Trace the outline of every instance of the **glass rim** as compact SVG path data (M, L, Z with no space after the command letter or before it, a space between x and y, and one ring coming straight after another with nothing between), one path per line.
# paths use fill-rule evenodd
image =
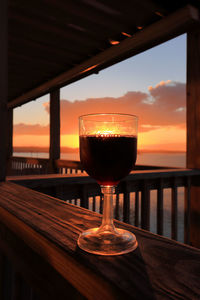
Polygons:
M86 118L84 117L95 116L105 116L103 115L107 116L106 115L110 116L108 115L113 116L111 115L116 116L122 116L127 117L125 116L129 117L133 117L133 118L138 120L138 116L133 114L121 113L89 113L91 114L86 114L79 116L79 120ZM95 122L114 122L116 121L111 121L99 120L95 120ZM123 122L128 120L119 120L116 122ZM85 120L88 121L92 121L90 120Z

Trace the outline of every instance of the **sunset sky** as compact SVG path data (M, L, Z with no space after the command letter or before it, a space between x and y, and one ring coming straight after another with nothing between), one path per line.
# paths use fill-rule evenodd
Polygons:
M186 146L185 117L185 109L186 93L185 89L186 75L186 36L183 35L179 37L102 71L97 75L93 75L61 89L61 146L73 147L74 148L78 147L78 116L88 113L105 112L114 112L131 113L139 116L139 125L138 148L146 150L170 150L185 151ZM34 146L49 147L49 94L37 100L24 105L14 110L14 138L13 142L14 146Z

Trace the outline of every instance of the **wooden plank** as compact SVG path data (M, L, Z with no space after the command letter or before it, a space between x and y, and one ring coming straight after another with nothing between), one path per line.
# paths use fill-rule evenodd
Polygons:
M49 153L50 161L53 173L58 173L58 171L54 161L60 158L60 90L58 89L50 93L50 146Z
M107 49L77 66L47 82L24 94L16 98L9 102L8 107L15 107L50 92L54 89L56 89L80 79L114 64L125 59L166 41L178 35L183 33L199 21L199 17L198 10L191 6L186 6L186 7L167 16L138 32L128 39L126 39L119 44Z
M82 298L77 291L60 276L41 256L28 247L25 242L16 235L3 224L0 221L0 226L1 230L3 229L6 234L6 238L0 237L0 247L1 249L9 259L12 264L8 266L14 266L18 272L20 272L14 280L11 286L11 275L9 278L9 270L7 271L7 275L4 279L4 283L8 287L9 285L9 291L8 299L10 300L12 294L12 300L31 300L31 293L32 295L31 287L34 288L35 292L39 294L43 300L53 300L57 299L61 300L64 298L68 299L68 297L78 299L78 294L82 300ZM6 288L5 295L8 295L8 288ZM22 226L26 226L22 222Z
M198 30L193 32L189 32L187 36L187 167L191 168L200 169L200 30ZM199 240L200 232L200 189L196 187L191 187L191 225L190 229L191 239L191 244L197 247L200 247L200 238Z
M7 104L8 82L8 55L7 53L8 47L8 2L7 0L2 0L0 3L0 46L1 44L0 51L0 106L0 142L1 140L0 147L0 181L5 180L6 172L7 152L6 154L7 148L7 130L8 126L7 121Z
M21 221L5 210L1 206L4 201L5 192L12 193L16 190L13 200L16 198L19 191L18 187L11 186L7 189L1 189L0 210L1 220L5 225L8 224L12 231L22 238L37 253L42 257L40 257L32 252L28 253L24 248L25 246L23 242L17 244L17 235L14 239L14 236L10 237L8 241L13 241L18 247L13 246L9 248L1 241L1 246L4 247L4 251L11 256L16 263L24 258L22 256L28 257L28 261L24 262L29 265L26 271L26 278L30 277L30 281L36 282L35 285L38 286L40 293L42 292L42 279L46 278L46 288L44 285L44 292L48 292L48 296L44 293L44 299L60 299L67 298L67 292L65 286L68 280L78 290L89 299L93 299L95 294L97 299L116 299L115 291L107 284L101 276L97 276L92 270L88 269L88 264L89 260L84 255L77 253L77 235L81 230L75 225L68 228L64 225L65 221L70 224L70 220L73 216L67 216L63 210L65 216L62 222L59 216L57 220L61 227L59 231L63 237L60 236L60 243L56 247L54 243L51 243L48 237L45 238L36 231L27 226L23 221L26 220L22 218ZM37 213L31 203L31 211L20 209L26 219L26 217L33 220L29 214L36 214L40 217L43 213L38 211ZM57 274L57 280L50 267L53 266L67 281L64 283L61 278ZM39 273L35 272L34 265L38 266L41 265L41 269ZM48 226L46 220L41 227L42 232ZM83 210L81 214L80 223L84 219L84 215L87 211ZM64 241L69 251L66 252L61 245ZM42 260L49 263L51 266L43 266ZM61 204L68 205L63 202L58 201L58 208ZM54 217L47 214L47 219L54 219ZM40 197L45 198L47 197L39 193L36 194ZM69 239L66 240L66 235L71 231ZM43 210L44 206L41 201L41 209ZM81 264L85 259L85 267ZM29 192L34 193L32 190L26 190ZM54 204L47 201L49 205ZM58 292L62 285L63 286L59 293ZM55 228L55 234L58 229ZM18 255L17 258L12 256ZM19 209L19 201L17 205ZM73 251L75 255L71 255ZM26 197L23 192L23 197ZM10 206L11 202L7 205ZM34 278L31 277L35 274ZM79 256L77 261L77 255ZM56 298L56 292L58 293Z
M200 250L154 235L142 230L137 229L130 225L115 220L116 225L122 228L127 229L135 233L139 244L138 249L126 255L111 257L104 257L88 254L78 249L76 243L78 235L81 231L92 227L99 226L101 219L99 214L67 204L54 198L41 194L7 182L0 185L0 221L8 228L9 238L5 240L6 244L17 245L17 247L9 247L10 255L12 250L13 261L20 262L13 256L18 255L29 267L29 259L34 272L28 272L35 275L35 281L38 276L41 281L39 285L45 287L49 279L49 291L58 285L52 284L55 275L49 274L50 266L55 270L68 282L74 286L88 299L169 299L176 299L180 298L195 299L200 298L200 281L199 272ZM35 271L34 264L38 267L41 263L41 274ZM33 248L34 255L28 252ZM60 285L65 285L62 280ZM64 299L62 298L57 297L53 299ZM17 242L20 238L21 243Z

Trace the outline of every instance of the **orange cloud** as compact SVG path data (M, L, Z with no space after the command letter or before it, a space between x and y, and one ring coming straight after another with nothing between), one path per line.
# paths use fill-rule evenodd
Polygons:
M169 81L162 81L154 87L149 87L147 93L136 91L130 91L120 97L90 98L84 101L80 100L73 102L66 100L61 100L61 140L63 145L66 145L70 139L73 143L73 147L76 147L78 143L77 137L78 133L78 117L81 115L91 113L108 113L115 112L128 113L138 115L139 119L139 132L141 135L141 141L140 145L150 145L159 144L159 140L162 145L170 143L170 134L175 144L174 136L179 135L182 139L176 141L185 145L185 131L186 111L185 107L186 97L186 88L184 83ZM43 126L39 124L31 125L21 123L14 126L14 136L23 135L41 135L45 136L49 134L49 126ZM49 113L49 103L43 104L43 108ZM166 138L166 143L162 140Z
M48 135L49 133L49 126L43 126L39 124L29 124L19 123L14 125L14 135Z
M79 101L71 102L67 100L61 100L61 134L78 134L78 117L83 114L91 113L112 112L118 112L135 114L139 116L139 132L150 131L156 129L161 126L177 126L184 123L186 118L185 113L185 103L186 99L185 84L171 81L166 82L151 88L148 93L146 93L131 91L120 97L116 98L112 97L102 98L95 98L87 99L84 101ZM45 104L45 110L49 113L49 104Z

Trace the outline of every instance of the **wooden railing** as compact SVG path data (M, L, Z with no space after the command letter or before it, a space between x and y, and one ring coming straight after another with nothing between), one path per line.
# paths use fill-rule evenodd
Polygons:
M58 173L61 174L77 174L84 173L84 171L83 167L80 162L81 161L75 161L63 160L59 159L61 160L56 160L55 164L58 170Z
M200 171L196 170L182 169L170 169L167 170L135 171L124 179L119 185L116 190L116 194L114 197L114 218L125 222L162 235L165 235L175 240L178 240L190 244L190 234L189 230L190 220L190 190L192 185L200 186ZM41 176L37 178L33 177L16 177L10 179L17 183L64 200L68 202L97 212L102 213L103 201L98 184L91 178L82 174L78 175L56 175L51 175Z
M10 175L28 175L33 174L37 175L42 174L48 174L49 172L49 159L38 158L34 157L11 157L9 162L8 167L7 174Z
M80 162L81 161L63 160L59 159L54 162L54 168L50 165L50 161L49 159L33 157L19 157L15 156L10 158L8 172L7 172L9 176L22 175L33 175L46 174L55 173L56 169L56 173L63 174L77 174L84 173L83 167ZM138 165L134 168L137 170L146 170L163 169L163 168L167 169L167 167L151 166Z
M53 169L49 159L33 157L19 157L15 156L10 158L8 171L7 174L10 175L31 175L48 174L52 173L67 174L76 174L83 173L83 169L81 164L79 161L63 160L57 160L52 164L54 164Z

